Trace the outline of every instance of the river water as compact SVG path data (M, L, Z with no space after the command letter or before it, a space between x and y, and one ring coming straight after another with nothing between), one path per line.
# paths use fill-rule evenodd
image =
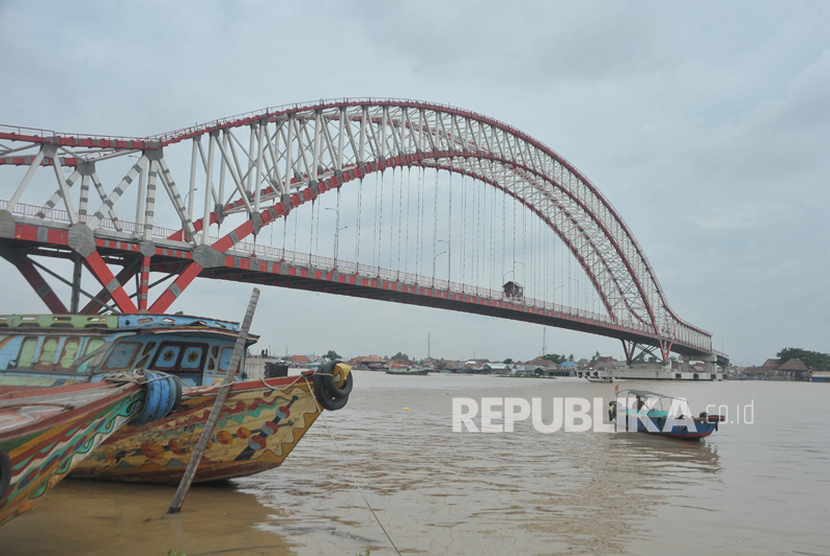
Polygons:
M0 554L166 555L171 550L188 554L274 555L337 554L485 554L830 554L830 432L822 421L830 390L825 384L770 382L619 382L620 388L642 388L685 397L696 414L712 403L728 420L706 441L689 443L634 433L538 431L530 418L515 423L512 432L453 432L453 398L464 398L482 406L488 398L540 399L542 423L550 423L555 399L602 399L602 413L614 396L614 385L566 379L509 378L459 375L397 376L357 371L349 406L319 419L280 469L216 485L192 487L181 514L166 516L175 488L64 480L32 511L0 527ZM481 414L471 420L481 429Z

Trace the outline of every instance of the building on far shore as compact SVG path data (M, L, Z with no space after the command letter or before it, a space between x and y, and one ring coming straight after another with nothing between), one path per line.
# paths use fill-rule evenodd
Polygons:
M764 364L759 367L745 367L744 372L746 379L753 380L805 381L809 381L811 377L810 369L798 358L795 358L784 361L777 359L767 359Z
M576 377L588 377L639 380L680 380L703 381L718 381L723 380L723 371L719 366L711 371L707 370L707 364L703 362L670 362L665 364L660 362L650 362L634 363L630 365L623 361L617 361L610 357L600 357L586 368L576 371Z

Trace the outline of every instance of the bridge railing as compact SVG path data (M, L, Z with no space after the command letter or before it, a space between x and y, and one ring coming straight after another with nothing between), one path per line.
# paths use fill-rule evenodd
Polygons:
M513 298L505 294L503 290L444 280L428 276L342 260L268 246L256 245L250 242L240 242L232 250L243 255L303 266L307 265L312 268L336 271L347 274L402 283L412 286L419 286L498 301L510 301L516 305L560 314L567 319L576 319L611 326L621 326L647 335L654 330L644 323L627 323L623 325L604 314L527 297Z
M519 298L509 296L502 290L445 280L423 275L338 259L243 241L236 244L226 254L288 263L299 266L331 271L423 287L498 301L508 301L520 307L530 308L556 314L562 318L612 327L622 328L648 335L653 334L653 329L644 322L621 322L611 319L608 315L523 296ZM17 203L14 213L33 219L47 219L51 222L71 223L66 210ZM132 240L141 238L143 231L134 222L104 219L98 225L110 233L129 235ZM154 226L152 230L154 240L172 241L167 239L179 230ZM0 199L0 209L7 209L8 201ZM217 242L220 236L210 236L209 243ZM80 215L80 221L86 221L89 215ZM188 247L193 246L185 242L176 242Z

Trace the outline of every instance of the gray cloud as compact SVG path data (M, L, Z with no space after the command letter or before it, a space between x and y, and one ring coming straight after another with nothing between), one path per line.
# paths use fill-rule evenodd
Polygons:
M453 104L505 121L544 142L576 165L603 191L627 221L652 262L673 307L686 319L711 331L738 363L759 363L787 344L830 352L828 229L830 109L830 7L824 2L714 2L681 3L596 1L592 2L203 2L199 3L29 2L0 2L0 47L7 55L0 70L0 122L84 133L149 135L268 106L343 96L406 97ZM388 305L284 290L269 290L262 301L291 312L294 325L278 327L258 316L263 342L299 352L334 348L344 354L405 351L425 355L425 334L433 331L433 352L450 356L530 357L540 352L542 332L538 327L423 309L397 308L418 332L411 334L386 326L382 334L367 334L388 317ZM174 308L199 312L198 291L220 296L222 316L239 319L249 287L199 282ZM598 349L620 354L616 341L548 330L548 350L589 355ZM42 308L20 279L8 278L21 295L3 301L5 311L34 311ZM313 341L308 338L309 310L343 314L351 326L325 325Z

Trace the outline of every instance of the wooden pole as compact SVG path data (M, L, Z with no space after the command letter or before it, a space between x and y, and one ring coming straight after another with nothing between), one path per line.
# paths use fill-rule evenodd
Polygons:
M167 513L174 514L180 511L189 488L192 482L207 445L210 440L233 381L233 374L238 368L247 339L250 326L260 293L260 289L254 288L251 297L229 365L208 419L186 470L179 485L173 501Z

